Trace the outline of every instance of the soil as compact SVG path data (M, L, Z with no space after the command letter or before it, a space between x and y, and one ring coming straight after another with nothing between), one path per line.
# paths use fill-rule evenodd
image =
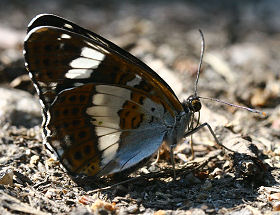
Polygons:
M0 4L0 167L0 214L278 214L280 209L280 69L280 0L266 1L153 1L78 1L14 1L2 0ZM227 149L218 145L207 128L203 128L185 140L175 148L175 176L170 160L170 151L164 147L160 149L159 160L155 163L156 155L143 167L134 171L129 175L119 174L98 179L71 177L50 154L42 142L40 106L36 92L25 70L22 50L27 25L32 18L41 13L53 13L68 19L105 37L136 56L147 64L167 82L182 101L194 92L194 86L201 48L201 39L198 29L202 29L205 39L206 49L198 85L198 94L203 97L208 97L259 110L266 114L259 114L206 99L202 99L203 108L200 112L200 123L208 122L218 139ZM194 146L194 156L192 160L191 139Z

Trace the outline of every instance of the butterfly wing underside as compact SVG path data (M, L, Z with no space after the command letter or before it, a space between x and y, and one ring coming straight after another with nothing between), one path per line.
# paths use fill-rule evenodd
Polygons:
M56 154L65 168L73 174L104 175L124 170L136 164L145 158L151 156L161 144L169 127L174 124L175 116L184 109L168 85L154 72L147 66L139 60L110 42L99 36L68 21L54 15L41 15L31 22L24 45L26 66L37 90L43 109L43 135L48 148Z

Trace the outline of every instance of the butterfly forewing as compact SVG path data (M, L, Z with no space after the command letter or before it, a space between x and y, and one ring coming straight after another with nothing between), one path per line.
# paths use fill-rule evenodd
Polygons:
M111 51L89 39L81 35L61 29L53 27L38 27L31 30L28 34L25 43L25 56L28 70L32 73L33 79L45 95L40 98L47 107L52 103L54 96L62 90L70 88L90 82L111 84L120 85L125 85L140 89L152 95L156 95L169 106L166 107L171 113L173 110L182 111L182 106L173 93L169 90L156 78L138 66L128 61L124 58Z
M64 19L51 15L41 15L30 23L24 46L25 52L26 65L43 105L44 122L43 127L45 141L49 149L55 152L64 166L72 173L82 173L88 175L102 175L121 171L134 165L155 152L161 144L167 132L176 123L176 116L183 111L183 107L169 86L154 72L147 66L139 60L105 39Z
M56 27L57 28L66 30L83 36L89 39L94 41L95 44L100 44L110 50L110 52L114 53L125 58L132 63L132 64L137 65L143 69L146 73L149 73L170 91L176 97L175 93L173 91L167 83L158 75L145 64L140 60L124 50L120 48L116 45L108 40L95 33L88 30L77 25L70 21L54 15L50 14L40 14L33 19L28 26L28 28L27 32L28 32L37 27L48 26Z

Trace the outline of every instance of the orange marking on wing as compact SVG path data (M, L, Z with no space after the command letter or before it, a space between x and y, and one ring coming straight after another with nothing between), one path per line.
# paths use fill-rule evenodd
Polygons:
M123 129L135 129L139 127L143 121L144 115L144 114L135 110L121 109L123 110L120 110L118 114L119 114L120 120L120 128Z
M119 66L115 66L108 64L113 67L109 69L116 73L116 74L114 82L117 84L125 85L128 82L134 79L135 77L135 73L128 68L127 64L124 63L119 60L121 59L117 59L115 58L113 62L114 62L114 65L118 65ZM110 62L109 59L108 62ZM118 61L120 63L117 63ZM115 62L116 60L117 62Z
M79 143L79 146L73 147L71 147L68 151L64 153L61 159L62 160L66 159L72 165L70 171L74 172L78 173L76 172L86 171L88 165L92 166L92 165L97 167L98 166L100 162L99 156L97 152L94 147L98 143L94 142L98 140L90 140L88 141L83 143ZM94 171L98 171L99 170L95 167ZM90 171L93 172L93 170Z
M98 159L94 159L96 160L92 160L85 165L84 166L84 167L79 170L78 169L78 173L87 175L88 176L93 176L97 174L100 170L101 169L100 166L100 160Z
M98 140L94 134L92 125L86 117L85 110L88 106L92 104L92 95L94 84L88 84L68 91L64 91L58 98L50 110L51 116L50 121L47 126L52 132L51 142L59 141L64 151L60 158L63 161L68 163L67 168L72 172L76 173L82 171L90 173L93 175L98 171L99 159L97 148Z

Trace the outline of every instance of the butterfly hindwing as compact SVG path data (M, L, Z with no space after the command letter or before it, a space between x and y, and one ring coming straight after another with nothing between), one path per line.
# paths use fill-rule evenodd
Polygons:
M140 92L129 89L114 86L94 84L85 84L85 85L68 90L63 91L58 95L47 114L51 116L45 127L47 135L47 142L52 143L51 146L67 169L69 171L73 173L82 173L88 175L95 175L100 171L104 174L116 172L130 167L136 164L143 159L153 154L162 143L166 128L163 123L163 118L168 118L165 114L162 106L144 95L141 95L145 102L142 104L135 100L133 94L140 94ZM145 104L154 104L154 109L147 108ZM173 122L171 117L169 117L171 125Z

